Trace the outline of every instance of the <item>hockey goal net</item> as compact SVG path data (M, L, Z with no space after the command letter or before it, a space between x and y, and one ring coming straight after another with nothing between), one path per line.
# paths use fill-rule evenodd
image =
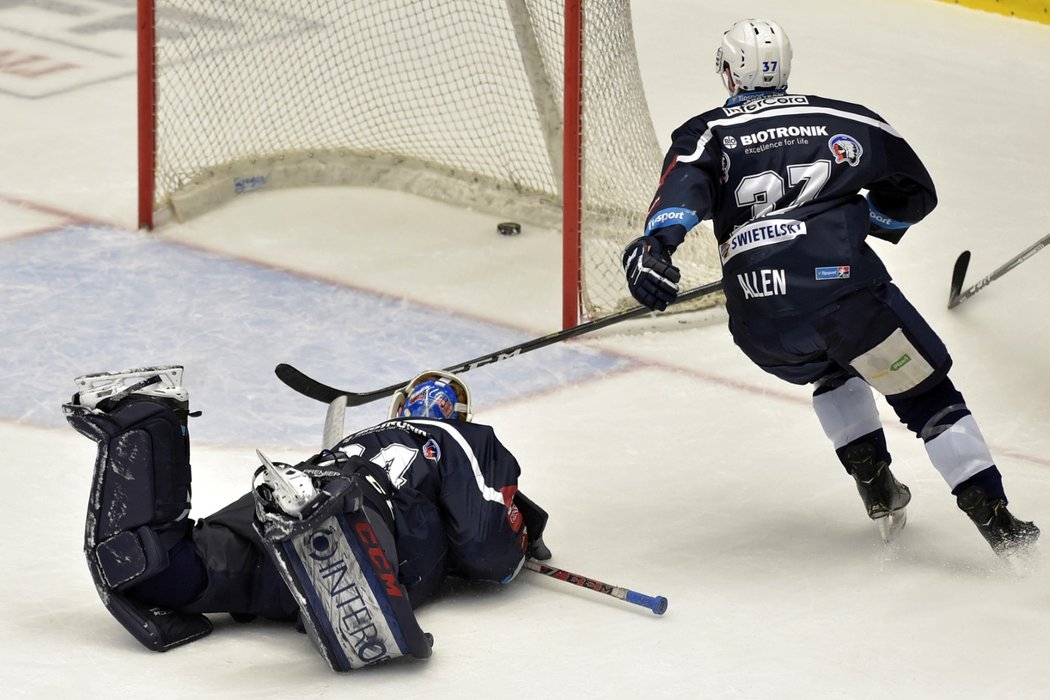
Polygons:
M662 155L651 121L636 59L629 0L298 0L140 0L140 225L149 227L196 216L243 193L277 187L338 184L390 188L465 206L504 218L565 231L565 303L593 319L633 305L619 264L623 246L639 234L658 178ZM719 278L718 262L711 235L693 235L675 256L686 289ZM566 326L576 322L563 313Z

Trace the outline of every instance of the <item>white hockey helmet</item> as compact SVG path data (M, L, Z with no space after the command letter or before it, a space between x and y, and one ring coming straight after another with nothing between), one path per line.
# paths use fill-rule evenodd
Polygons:
M778 89L786 87L791 68L792 50L789 38L775 21L755 19L745 19L734 23L723 35L721 44L716 53L716 72L722 75L723 82L732 96L743 92L766 89ZM732 78L731 84L726 73Z
M470 391L466 384L454 374L441 370L429 370L420 374L393 395L389 414L389 418L408 417L420 417L438 419L457 419L469 422L472 418Z

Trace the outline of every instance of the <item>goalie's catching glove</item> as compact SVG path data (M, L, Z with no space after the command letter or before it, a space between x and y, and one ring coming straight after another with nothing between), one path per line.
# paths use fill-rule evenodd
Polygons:
M629 243L624 251L622 261L629 289L633 297L643 305L652 310L659 311L665 310L668 304L673 303L679 291L680 270L672 264L670 253L666 252L662 243L658 238L642 236Z

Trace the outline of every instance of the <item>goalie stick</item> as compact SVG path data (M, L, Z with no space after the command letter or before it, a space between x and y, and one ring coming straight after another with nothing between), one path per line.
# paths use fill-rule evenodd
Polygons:
M1032 256L1040 250L1050 244L1050 234L1048 234L965 291L962 291L962 286L971 255L969 251L962 251L955 264L952 275L948 308L952 309L981 290L986 286Z
M563 581L623 600L627 602L647 608L657 615L662 615L666 612L668 605L667 599L662 596L649 596L621 587L612 585L591 579L554 567L542 563L534 559L526 559L524 565L529 570Z
M460 373L508 359L574 337L598 330L622 321L639 317L653 312L645 306L637 306L624 311L537 338L445 368L445 372ZM321 383L289 364L281 363L276 366L275 373L280 380L295 391L315 400L330 404L339 397L346 397L346 407L360 406L390 395L402 388L409 380L405 380L380 389L359 393L337 388ZM680 294L674 303L676 304L714 294L722 289L722 281L715 281Z

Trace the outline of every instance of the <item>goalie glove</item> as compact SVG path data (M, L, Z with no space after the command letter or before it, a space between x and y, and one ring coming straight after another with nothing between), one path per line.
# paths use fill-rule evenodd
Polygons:
M670 253L666 252L662 243L658 238L643 236L629 243L624 251L622 261L629 289L633 297L641 304L654 311L662 311L677 298L679 290L680 270L672 264Z

